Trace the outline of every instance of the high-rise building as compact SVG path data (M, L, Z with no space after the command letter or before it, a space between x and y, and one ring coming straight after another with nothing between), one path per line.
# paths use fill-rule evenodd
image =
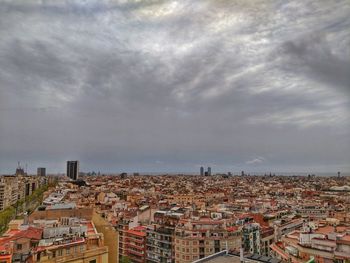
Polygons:
M46 176L46 168L40 167L38 168L37 169L37 176Z
M204 166L200 167L200 175L203 176L204 174L204 167L202 167Z
M208 167L208 171L207 169L208 173L208 176L211 176L211 167Z
M73 180L77 180L79 175L79 161L67 161L67 177L71 178Z

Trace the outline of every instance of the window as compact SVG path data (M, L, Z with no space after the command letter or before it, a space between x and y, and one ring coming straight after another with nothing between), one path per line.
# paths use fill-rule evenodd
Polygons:
M17 244L16 248L17 250L21 250L22 248L22 244Z
M66 251L66 255L69 255L70 253L70 248L67 248Z
M58 256L62 256L63 253L61 249L59 250L57 250L57 252Z
M96 263L96 259L92 260L90 260L89 263Z

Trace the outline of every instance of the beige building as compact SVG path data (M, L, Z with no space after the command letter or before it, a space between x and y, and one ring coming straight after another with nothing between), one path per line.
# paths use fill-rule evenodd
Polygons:
M91 263L112 263L116 262L117 250L117 234L113 227L112 227L98 215L93 213L93 209L89 208L85 208L81 209L58 209L52 210L36 211L29 216L29 221L35 223L47 220L53 221L58 218L61 218L62 224L66 224L79 218L79 231L84 232L72 237L70 234L63 234L61 243L60 239L56 244L48 245L45 241L43 244L44 250L40 250L40 245L36 248L36 252L33 258L33 262L42 262L46 263L51 262ZM63 230L58 229L54 223L52 230L47 230L51 233L58 233ZM77 229L77 226L70 226L71 229ZM64 239L70 239L65 241Z
M16 176L0 176L0 211L1 211L12 205L16 203L18 199L18 180Z
M181 220L175 230L175 263L188 263L213 254L226 249L233 250L239 250L241 246L241 233L240 229L229 224L224 220L213 220L209 218L196 219L198 220L190 219L185 219Z
M175 195L171 196L171 198L174 203L181 204L192 204L194 200L194 195L192 194L177 194L179 195Z
M90 236L86 239L82 238L78 238L74 241L71 241L67 243L64 242L44 248L44 250L40 251L40 247L33 253L32 262L37 262L50 263L59 262L82 263L108 263L108 248L104 246L101 238L99 234L94 235L96 236Z

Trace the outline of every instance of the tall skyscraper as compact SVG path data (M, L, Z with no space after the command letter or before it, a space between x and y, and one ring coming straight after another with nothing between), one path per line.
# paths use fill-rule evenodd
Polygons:
M208 167L208 176L211 176L211 167Z
M67 177L71 178L73 180L77 180L79 175L79 161L67 161Z
M46 176L46 168L40 167L38 168L37 169L37 176Z
M204 174L204 167L202 167L204 166L200 167L200 175L203 176Z

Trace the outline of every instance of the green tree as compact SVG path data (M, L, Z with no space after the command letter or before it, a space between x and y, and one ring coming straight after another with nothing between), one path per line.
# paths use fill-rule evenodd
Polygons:
M130 258L126 256L122 256L120 263L131 263L131 262Z

